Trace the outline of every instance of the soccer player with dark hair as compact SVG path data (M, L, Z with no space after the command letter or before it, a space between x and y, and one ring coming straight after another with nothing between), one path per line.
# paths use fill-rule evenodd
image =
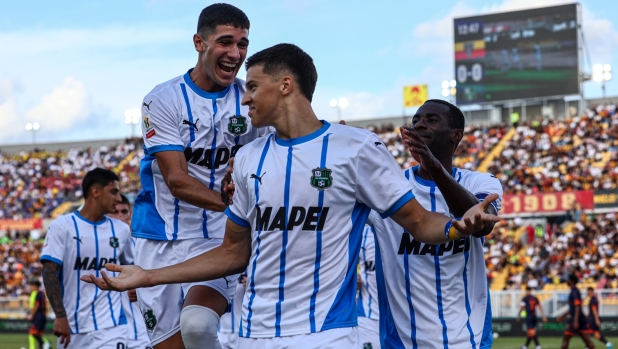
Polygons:
M37 349L37 344L40 349L47 349L51 348L51 344L43 335L46 323L46 303L45 294L40 290L41 282L35 278L28 281L30 292L30 314L29 319L31 323L29 331L29 349Z
M589 287L587 290L587 294L589 298L589 309L588 320L590 327L593 332L594 337L605 345L609 349L613 349L613 344L606 339L600 331L601 329L601 323L598 312L599 302L593 288Z
M271 130L252 127L247 107L240 104L245 92L245 82L236 77L245 59L249 43L249 20L243 11L229 4L216 3L204 8L199 17L193 43L198 54L196 66L186 73L157 86L145 96L142 106L142 130L145 147L145 155L140 164L141 191L134 201L132 229L136 242L136 264L147 269L164 267L184 261L221 245L224 236L226 216L223 212L227 206L222 200L219 191L220 183L228 167L228 162L242 146ZM238 275L231 275L214 280L164 285L137 290L140 307L145 319L152 343L156 349L207 348L220 348L217 333L220 316L225 313L236 291Z
M379 300L381 346L385 348L432 348L447 347L452 349L477 348L490 348L493 342L491 326L491 307L483 252L484 238L493 228L493 222L488 222L477 232L472 235L439 244L425 242L392 218L384 218L376 211L372 211L367 222L375 228L376 242L376 270ZM412 128L401 128L401 134L412 155L420 165L403 170L418 203L427 210L455 218L460 217L468 210L484 200L492 193L502 194L502 187L498 179L490 174L458 168L453 165L454 153L463 136L465 121L464 115L457 107L446 101L431 98L418 109L412 119ZM501 197L487 206L487 213L496 214L500 209Z
M527 329L527 339L525 345L521 347L523 349L527 348L532 340L534 340L537 349L541 349L536 331L537 318L537 314L536 309L538 308L541 313L543 322L548 322L541 304L538 299L532 295L532 290L529 286L526 289L526 296L522 298L521 304L520 311L517 316L516 320L519 321L521 316L521 312L525 312L525 318Z
M582 311L582 300L580 292L577 287L578 279L577 275L573 274L569 274L567 281L570 291L568 299L569 310L568 313L570 317L564 333L561 349L567 349L569 346L570 339L577 334L582 338L588 349L596 349L590 337L593 332L585 316ZM563 314L557 318L557 322L561 322L566 314Z
M126 318L122 310L121 293L112 291L102 291L97 288L79 281L81 275L94 272L98 275L107 262L126 264L133 263L133 252L128 225L107 215L114 212L117 204L121 201L118 176L110 170L95 168L87 173L82 181L82 190L85 202L80 210L60 217L52 222L47 232L41 255L43 266L43 278L48 299L56 316L54 323L54 334L59 337L58 347L81 349L86 348L115 349L126 346L127 336Z
M464 213L461 221L425 210L414 198L410 186L393 157L375 134L365 130L332 124L317 118L310 104L317 80L317 73L311 57L297 46L290 44L278 44L255 54L247 60L247 91L242 101L249 109L252 124L257 127L273 126L278 132L254 141L240 149L235 158L233 177L235 188L233 203L226 211L228 217L223 245L176 265L154 270L144 270L136 266L108 265L109 270L121 271L121 278L85 276L82 280L95 283L103 289L122 289L172 283L215 279L247 270L248 278L239 331L239 349L270 348L358 348L356 301L357 264L363 229L371 208L401 224L419 241L434 244L446 243L483 230L486 222L496 222L499 218L485 212L498 195L493 194Z

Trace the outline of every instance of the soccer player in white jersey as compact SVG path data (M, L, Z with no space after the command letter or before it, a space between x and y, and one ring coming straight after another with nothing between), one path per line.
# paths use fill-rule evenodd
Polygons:
M222 315L220 320L218 334L219 339L222 349L236 349L238 346L238 334L242 308L242 303L244 295L246 282L246 275L241 275L237 285L236 293L230 304L230 307L229 311Z
M143 118L142 129L145 146L145 156L140 163L140 177L143 189L135 200L132 230L136 239L136 265L150 269L176 264L220 245L223 241L226 217L223 212L227 206L222 201L219 191L220 183L227 169L227 163L240 147L268 131L253 128L247 115L248 108L240 104L245 92L245 82L235 77L246 56L248 44L249 20L241 10L228 4L214 4L201 11L193 41L198 54L198 63L185 74L157 86L144 98L142 108ZM217 329L220 315L224 313L236 289L237 275L216 280L160 286L138 290L139 304L147 325L152 344L157 349L206 348L220 348L217 338Z
M492 344L491 313L483 250L484 238L493 228L493 222L487 222L482 230L474 235L440 244L428 244L420 241L390 218L383 219L378 212L372 212L368 221L374 227L377 239L376 262L380 309L380 335L383 348L420 348L481 349L490 348ZM428 210L459 218L469 209L485 199L491 193L502 194L501 182L490 174L459 169L453 166L454 152L463 136L465 121L464 116L458 108L448 102L440 100L427 100L412 118L413 129L402 129L402 135L412 154L421 165L404 170L405 176L413 188L413 192L419 203ZM500 210L500 197L488 207L488 212L495 215Z
M248 105L252 123L255 127L274 126L277 133L256 140L240 149L235 158L233 205L226 210L228 217L224 241L221 246L174 266L147 271L137 266L107 265L108 270L120 271L122 279L86 275L82 280L95 283L103 289L122 289L160 284L214 279L247 270L248 278L239 330L239 348L355 348L359 346L357 329L356 298L357 264L362 234L366 219L372 208L386 217L391 216L421 241L438 244L481 230L485 221L497 221L497 217L483 212L498 195L490 195L486 201L468 210L461 222L423 209L412 194L411 187L394 159L376 135L368 131L329 123L318 119L312 110L311 101L317 80L317 72L310 56L293 44L280 44L254 54L247 62L247 90L242 103Z
M54 324L54 334L58 336L58 347L82 349L91 348L117 349L126 347L127 335L127 324L121 301L121 293L112 291L102 291L97 288L79 281L81 275L94 272L98 275L107 262L129 264L133 262L133 253L129 226L119 220L104 216L114 212L116 204L120 202L119 183L117 175L111 171L100 168L96 168L86 174L82 182L82 190L85 202L81 210L60 217L52 222L47 232L41 255L43 266L43 279L47 295L56 317Z
M127 344L127 349L152 349L144 320L136 303L137 299L136 290L132 289L122 293L122 304L127 320L128 331ZM109 217L118 219L130 226L131 224L131 206L129 200L125 195L121 194L121 201L116 206L114 213L108 214ZM131 238L132 246L133 248L135 245L135 238Z
M360 274L359 273L360 286L359 295L357 301L357 307L359 334L361 345L363 349L375 349L380 348L379 325L379 315L378 296L376 280L375 251L375 234L374 229L370 226L365 226L362 236L359 258Z

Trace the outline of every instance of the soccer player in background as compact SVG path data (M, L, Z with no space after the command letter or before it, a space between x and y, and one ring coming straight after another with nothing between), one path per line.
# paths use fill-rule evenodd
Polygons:
M44 292L40 291L41 282L35 278L28 281L30 292L30 314L29 319L31 323L29 331L29 349L37 349L37 344L39 349L47 349L51 348L51 344L43 335L46 323L46 301Z
M245 92L245 82L235 77L245 59L249 42L249 18L239 9L229 4L214 4L202 9L193 42L199 57L196 65L185 74L157 86L144 98L142 106L142 130L145 146L145 155L140 164L140 176L142 191L135 200L132 226L133 236L137 238L135 264L147 269L163 267L184 261L219 246L223 241L226 217L223 212L227 206L221 199L219 192L220 180L225 175L228 161L241 146L270 131L253 128L247 115L248 108L240 104ZM139 302L153 346L157 349L208 348L220 348L217 337L219 320L235 293L238 274L215 280L157 286L138 290Z
M135 289L122 292L122 303L124 312L127 319L128 330L127 345L127 349L152 349L144 320L138 306L132 304L138 302ZM116 205L115 212L111 214L107 216L120 220L130 226L131 224L131 205L128 199L125 195L121 194L121 202ZM135 245L135 238L131 238L132 246L133 248Z
M117 204L121 201L118 176L110 170L96 168L86 173L81 185L85 203L81 209L70 214L64 215L54 220L48 229L41 255L43 266L43 277L46 293L56 317L54 324L54 334L58 336L58 347L81 349L90 348L116 349L126 347L127 335L126 318L122 309L121 293L112 291L102 291L95 287L79 281L81 275L94 272L99 276L101 268L108 262L126 264L133 264L133 252L129 226L122 222L106 215L114 212Z
M174 266L146 271L137 266L106 265L111 270L122 272L122 279L86 275L82 280L95 283L104 289L122 289L160 284L214 279L248 270L248 278L239 333L239 348L358 348L356 303L356 272L362 234L366 219L371 209L393 219L411 232L416 239L433 244L445 243L482 230L485 224L500 219L484 212L499 195L492 194L465 213L461 222L424 209L414 198L409 184L392 156L377 136L371 132L318 120L310 105L317 80L317 74L312 58L294 44L280 44L256 53L247 62L247 90L242 103L248 106L252 124L257 127L274 126L277 132L246 145L236 154L233 177L235 191L232 205L225 211L228 216L224 241L221 246Z
M370 226L365 226L363 233L359 257L360 275L359 273L360 287L357 303L358 329L360 342L362 349L376 349L380 348L379 326L379 316L378 295L376 279L375 250L375 234L374 229Z
M588 287L587 290L587 294L589 298L589 308L588 321L593 332L595 338L601 342L609 349L613 349L613 344L604 337L600 331L601 324L600 319L598 313L598 307L599 303L597 298L592 287Z
M224 313L221 317L218 332L218 336L222 349L235 349L238 347L239 327L242 310L242 303L246 286L246 275L242 274L239 279L237 286L236 293L230 304L230 308L228 312Z
M580 292L577 288L578 277L574 274L570 274L567 280L567 284L570 289L570 293L568 299L569 310L568 313L570 317L564 333L561 349L567 349L569 346L570 339L577 334L581 337L588 349L596 349L590 338L590 334L593 332L585 316L582 311L582 300ZM557 318L557 322L561 322L566 314L563 314Z
M537 306L540 311L542 316L542 321L547 323L547 319L542 306L538 299L532 293L532 288L528 287L526 289L526 295L522 299L520 306L520 311L517 316L516 321L520 321L521 313L525 311L525 318L527 329L527 339L525 345L522 346L522 349L528 348L528 347L532 339L534 341L537 349L541 349L536 331L537 317Z
M381 217L379 212L372 211L367 222L374 226L376 237L376 269L380 309L380 336L383 348L490 348L493 342L491 326L491 311L483 248L484 236L492 231L494 223L489 221L474 235L442 243L428 243L417 238L393 219ZM463 136L465 121L464 115L457 107L443 100L428 100L418 110L412 119L412 128L401 128L401 134L412 155L420 165L403 170L405 178L419 204L427 210L452 217L461 217L468 210L484 200L493 192L501 196L487 206L488 212L495 215L500 210L502 187L498 179L489 174L453 167L454 153Z

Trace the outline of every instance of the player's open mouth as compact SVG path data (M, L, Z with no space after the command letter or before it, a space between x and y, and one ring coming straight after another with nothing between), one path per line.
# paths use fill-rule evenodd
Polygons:
M220 69L224 72L229 74L233 73L236 68L237 64L233 63L223 62L219 62L218 65Z

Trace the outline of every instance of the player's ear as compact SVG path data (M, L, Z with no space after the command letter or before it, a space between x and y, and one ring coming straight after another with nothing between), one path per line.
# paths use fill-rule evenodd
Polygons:
M196 33L193 37L193 41L195 49L198 52L204 52L205 50L205 41L203 37L200 34Z
M463 137L463 130L459 129L455 129L452 133L452 142L455 144L459 144Z
M289 94L293 91L294 86L294 82L292 78L288 75L284 75L281 79L280 84L280 90L283 96L285 96Z

